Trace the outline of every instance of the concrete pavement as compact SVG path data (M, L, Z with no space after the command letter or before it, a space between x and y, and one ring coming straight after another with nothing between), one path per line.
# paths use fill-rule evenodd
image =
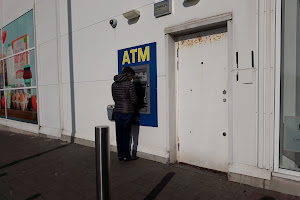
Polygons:
M0 131L0 200L12 199L21 200L27 199L32 200L37 199L42 200L46 199L51 200L57 200L61 199L68 200L96 200L96 186L95 153L93 148L67 143L57 140L27 135L23 135L4 131ZM295 200L300 198L235 183L227 181L226 174L218 173L183 165L167 165L147 160L141 159L129 162L120 162L115 153L111 153L111 178L112 200L138 200L145 199L149 200L153 199L162 200L219 200L223 199L254 200L258 200L262 198L268 199L287 200Z

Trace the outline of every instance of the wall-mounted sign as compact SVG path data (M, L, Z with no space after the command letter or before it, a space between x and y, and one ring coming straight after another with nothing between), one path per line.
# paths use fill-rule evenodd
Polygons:
M135 86L138 99L138 105L140 116L140 125L147 126L158 127L157 108L157 66L156 43L152 43L128 48L124 49L118 51L118 71L120 75L123 68L129 66L134 70L136 75L133 81Z
M154 15L156 18L159 17L173 13L172 12L172 0L165 0L154 4Z

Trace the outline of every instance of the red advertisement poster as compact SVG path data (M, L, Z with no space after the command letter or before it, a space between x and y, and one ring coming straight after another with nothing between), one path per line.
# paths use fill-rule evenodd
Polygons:
M27 52L15 56L14 59L14 70L16 74L16 78L23 78L23 74L24 70L23 67L28 64L29 64L29 52ZM20 52L24 51L28 49L28 34L27 34L23 36L13 41L12 40L12 45L13 53L16 54Z

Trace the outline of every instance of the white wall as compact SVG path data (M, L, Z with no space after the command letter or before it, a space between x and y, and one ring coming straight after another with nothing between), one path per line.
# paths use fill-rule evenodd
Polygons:
M30 10L34 7L34 0L25 0L21 1L15 0L2 0L3 21L3 26L4 26L13 21L24 14L25 13Z
M40 124L41 128L39 132L54 136L59 137L61 133L60 128L60 115L61 115L59 107L59 76L58 69L59 71L58 52L57 22L56 1L50 0L39 0L36 5L36 20L37 26L36 30L37 44L37 50L38 56L37 60L38 68L38 90L39 92Z
M111 96L111 85L113 81L113 76L117 74L118 62L117 50L152 42L157 42L158 107L158 127L141 127L139 147L140 151L168 158L169 148L168 105L166 95L169 88L167 82L169 77L167 66L166 47L164 29L193 19L200 19L230 12L233 12L232 29L232 51L230 55L233 61L232 67L232 77L233 111L233 120L232 124L233 130L229 135L233 137L232 147L233 151L232 162L247 165L258 166L258 74L259 64L257 60L258 54L258 44L257 1L251 0L200 0L195 6L186 6L183 0L173 0L173 14L155 19L153 12L154 0L132 0L122 1L114 0L106 1L92 0L86 1L72 0L72 23L74 78L74 84L76 127L75 137L94 141L94 127L98 125L110 125L112 134L111 143L115 145L114 124L107 119L106 106L113 103ZM60 136L60 129L64 130L63 134L71 135L72 127L69 50L68 19L68 13L67 0L58 0L58 6L54 0L39 0L36 5L38 66L38 77L41 132L55 136ZM34 0L3 0L4 25L33 8ZM137 22L131 25L121 14L132 9L137 9L141 12L141 16ZM113 18L118 19L118 26L114 30L109 24L109 20ZM255 69L252 68L251 57L251 50L255 55ZM239 52L239 67L235 63L235 52ZM235 81L237 73L239 73L239 82Z
M173 1L173 14L156 19L153 14L153 7L154 1L147 0L143 1L134 0L128 1L102 1L92 0L88 3L78 0L72 0L73 51L74 63L76 131L75 136L83 139L94 140L94 126L99 125L110 125L114 134L114 124L108 121L106 114L106 106L113 103L110 90L113 76L117 73L117 51L124 48L157 41L158 100L158 128L141 127L139 149L144 152L168 157L168 134L166 108L169 104L165 100L167 81L167 70L165 64L165 45L164 28L185 22L192 19L208 17L229 12L233 12L233 52L239 51L239 68L244 69L251 68L251 50L256 51L256 1L248 0L230 0L226 1L216 0L202 0L194 6L185 7L182 1ZM249 90L255 93L255 89L245 87L240 89L245 95L235 100L236 104L243 108L247 105L245 112L239 112L235 118L236 124L233 135L236 140L234 140L234 151L240 153L234 155L234 161L251 165L256 165L256 130L255 126L256 114L254 107L256 106L256 97L250 95ZM72 124L70 120L71 116L70 97L69 61L67 0L60 0L62 66L63 74L64 126L65 134L70 134ZM137 9L141 12L141 16L137 23L130 25L121 14L132 9ZM119 21L117 26L114 30L109 24L110 18L115 18ZM112 133L112 144L115 144L115 137ZM250 159L246 159L244 155L250 153ZM235 61L234 53L231 54ZM248 148L244 148L246 143ZM247 128L242 127L246 124Z
M3 27L3 5L2 0L0 0L0 27Z

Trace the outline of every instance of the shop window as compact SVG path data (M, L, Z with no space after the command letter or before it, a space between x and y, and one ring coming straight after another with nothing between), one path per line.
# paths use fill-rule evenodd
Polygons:
M281 68L281 96L280 103L281 101L280 118L280 168L296 171L300 171L300 4L299 0L282 0L282 41Z
M0 113L0 118L4 118L8 119L37 124L38 123L37 116L37 91L36 74L35 51L34 26L33 15L33 9L2 28L1 29L1 36L0 79L0 90L1 94Z

